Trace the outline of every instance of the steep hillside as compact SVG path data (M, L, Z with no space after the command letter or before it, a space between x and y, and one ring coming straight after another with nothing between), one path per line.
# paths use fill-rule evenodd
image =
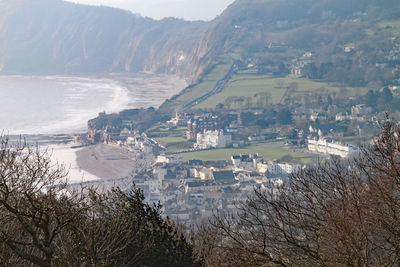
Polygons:
M400 7L397 0L386 0L382 1L376 0L237 0L231 5L216 19L211 23L198 46L202 53L197 53L196 56L215 55L235 49L240 49L242 53L251 53L255 50L264 48L269 43L284 43L288 46L304 49L316 47L322 43L328 43L334 39L339 39L343 41L353 40L360 36L348 36L354 26L344 25L348 28L339 32L335 32L338 26L351 20L359 19L363 27L368 27L367 23L371 23L387 19L398 19L400 14ZM348 32L344 36L340 36L344 30Z
M212 22L189 22L171 18L158 21L137 16L129 12L113 8L86 6L55 0L0 0L0 73L87 73L144 71L179 74L190 82L198 82L218 64L232 65L235 61L243 64L238 67L257 66L257 72L284 75L297 68L301 69L303 77L337 82L354 86L362 86L378 81L388 84L396 79L398 62L396 48L399 43L399 28L400 6L397 0L237 0ZM215 77L216 83L228 73L222 73L220 77Z
M231 54L240 59L245 63L261 66L265 72L285 72L283 66L289 68L297 64L302 68L307 64L312 63L304 73L305 77L329 80L358 86L367 84L392 72L394 68L383 70L376 74L375 65L387 63L390 53L397 52L396 47L399 43L400 37L397 27L400 16L400 6L398 0L244 0L237 0L224 11L222 15L212 22L198 44L196 52L192 54L198 60L209 63L215 61L222 55ZM311 52L309 61L299 60L306 52Z
M397 0L237 0L232 4L217 18L208 25L207 29L198 43L190 60L196 73L203 78L194 86L190 87L163 105L166 110L175 110L187 106L191 101L199 104L194 108L214 107L216 103L222 103L221 94L212 94L212 92L222 92L221 88L211 88L208 76L212 76L212 81L214 86L222 82L229 69L218 75L218 68L209 66L222 66L235 63L237 71L260 76L261 81L267 74L269 80L290 75L329 83L333 82L339 87L367 87L375 90L383 86L400 85L400 6ZM253 85L242 81L240 91L242 92ZM228 85L224 93L226 97L232 96ZM211 102L200 105L208 96L213 98ZM196 99L188 99L193 95Z
M0 69L2 73L83 73L148 71L166 73L175 73L190 77L191 71L188 59L205 28L206 22L188 22L171 18L158 21L147 18L139 17L129 12L117 9L102 7L93 7L69 3L58 0L1 0L0 5Z

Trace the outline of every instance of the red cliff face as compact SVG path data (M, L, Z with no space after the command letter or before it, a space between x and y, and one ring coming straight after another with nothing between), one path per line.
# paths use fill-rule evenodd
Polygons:
M177 74L183 76L192 74L188 70L192 61L188 60L202 35L207 23L203 22L189 22L177 19L166 19L158 21L147 18L139 17L129 12L117 9L102 7L85 6L57 0L17 0L1 2L0 7L0 73L66 73L75 74L121 72L138 72L145 71L157 73Z

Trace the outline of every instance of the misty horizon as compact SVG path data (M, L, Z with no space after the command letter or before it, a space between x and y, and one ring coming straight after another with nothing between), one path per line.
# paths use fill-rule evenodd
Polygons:
M134 1L122 0L66 0L64 1L95 6L104 6L123 9L144 17L149 17L158 20L170 17L182 19L190 21L195 21L199 20L208 21L212 20L223 12L234 0L220 0L217 2L210 0L132 0Z

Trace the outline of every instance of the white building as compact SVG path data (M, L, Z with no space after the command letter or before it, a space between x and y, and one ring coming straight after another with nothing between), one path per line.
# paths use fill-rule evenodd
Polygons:
M308 139L308 150L312 152L322 153L323 154L334 155L339 156L343 158L347 158L358 151L359 150L351 146L345 145L335 142L326 140L327 139L322 139L322 138L318 140Z
M364 104L360 104L351 107L351 115L354 116L362 116L370 114L372 112L372 108L369 107Z
M188 121L195 116L193 114L183 113L176 113L176 116L169 121L167 121L168 126L169 125L176 126L187 126Z
M257 154L251 155L253 154L247 154L243 155L235 155L231 156L232 166L233 164L234 169L238 169L250 171L257 169L257 164L264 161L263 157L261 157Z
M206 131L203 133L198 133L197 136L197 141L194 147L199 149L220 148L224 148L230 145L231 145L232 141L231 135L224 135L222 131L214 130L216 131Z
M344 121L349 120L351 119L351 115L347 114L347 112L344 116L342 113L340 113L336 114L336 118L335 116L336 121Z
M299 164L281 163L270 162L266 163L258 163L257 166L258 171L262 173L266 173L267 172L273 175L288 175L295 172L300 170L302 166Z
M167 156L163 155L159 155L157 158L156 162L159 163L176 164L180 164L184 163L184 158L182 157Z
M314 121L320 120L318 121L323 121L327 120L327 117L324 115L317 113L319 112L315 112L310 115L310 120L316 122Z

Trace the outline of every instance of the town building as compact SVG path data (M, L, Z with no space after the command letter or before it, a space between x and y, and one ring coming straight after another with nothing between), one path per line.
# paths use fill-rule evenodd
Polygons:
M231 158L232 164L235 169L239 169L251 171L257 169L257 165L258 163L263 161L264 159L257 154L251 155L253 154L246 154L244 155L233 155Z
M309 139L308 140L308 150L312 152L315 152L330 155L334 155L339 156L343 158L347 158L358 151L358 149L348 145L344 145L337 142L332 141L332 140L320 138L319 140Z
M302 166L300 164L280 163L273 162L270 162L266 163L258 163L257 166L257 170L261 173L266 173L272 175L276 175L280 176L283 175L288 175L300 170Z
M199 133L203 133L205 131L213 131L218 130L218 117L209 115L206 115L201 117L190 119L187 123L187 129L186 136L188 140L194 140L197 138L197 134Z
M335 117L335 120L338 121L343 121L350 120L351 118L351 114L350 116L347 112L344 116L343 113L337 113Z
M187 126L189 120L190 120L194 118L194 114L188 113L176 113L176 116L166 123L173 126Z
M230 146L232 143L232 139L231 135L224 135L223 131L220 131L217 130L213 131L204 131L204 133L198 133L197 136L197 141L194 145L195 148L199 149L220 148L224 148Z
M364 104L360 104L351 107L351 115L354 116L364 116L370 114L372 112L372 108L371 108Z
M184 158L182 157L167 156L165 155L159 155L157 158L156 162L158 163L175 164L179 164L184 163Z

